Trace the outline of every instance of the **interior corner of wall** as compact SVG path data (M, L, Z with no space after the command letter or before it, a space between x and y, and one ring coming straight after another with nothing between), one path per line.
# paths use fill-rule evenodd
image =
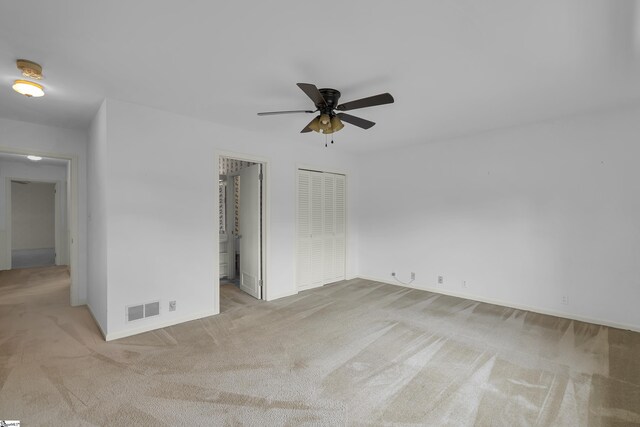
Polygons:
M87 301L86 305L89 312L101 334L103 338L103 339L107 340L107 331L106 331L98 320L90 303L88 302Z

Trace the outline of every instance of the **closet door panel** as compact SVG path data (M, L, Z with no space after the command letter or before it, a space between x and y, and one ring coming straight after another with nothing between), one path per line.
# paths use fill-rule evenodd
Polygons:
M346 240L344 236L341 237L336 237L334 244L335 245L334 250L335 255L334 270L334 274L333 281L345 280L345 273L346 247Z
M324 187L323 174L316 172L310 172L311 182L310 200L311 204L310 221L311 233L311 286L321 286L324 282L324 205Z
M323 174L324 194L324 210L323 214L324 228L324 279L325 283L333 282L335 277L335 234L336 230L335 215L335 175L331 174Z
M297 221L296 225L297 229L297 242L296 283L298 287L305 288L311 286L311 194L311 178L309 172L305 171L298 171L297 206L297 210L296 215Z
M340 175L335 175L335 200L334 204L335 226L335 230L336 236L344 235L346 231L346 181L344 176Z
M334 217L335 226L334 261L334 267L333 276L334 280L345 280L346 240L346 178L342 175L334 175L335 179Z
M336 246L335 237L331 236L325 237L324 250L324 262L323 277L325 283L330 283L335 281L336 274L335 270Z

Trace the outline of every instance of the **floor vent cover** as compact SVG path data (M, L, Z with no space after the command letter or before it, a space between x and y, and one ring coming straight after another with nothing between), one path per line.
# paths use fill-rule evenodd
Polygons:
M159 315L159 301L158 301L150 303L146 304L145 303L144 316L145 317L147 317Z
M126 306L127 318L127 322L138 320L145 318L159 315L160 304L159 301L149 303L131 306Z
M132 321L142 319L144 316L144 306L142 305L137 305L135 306L131 306L127 307L127 321Z

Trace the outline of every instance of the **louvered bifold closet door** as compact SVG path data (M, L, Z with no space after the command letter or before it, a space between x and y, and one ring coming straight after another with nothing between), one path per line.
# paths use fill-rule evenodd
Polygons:
M306 171L298 171L297 202L297 210L296 214L297 222L297 251L296 278L297 286L301 288L309 287L311 284L311 191L311 180L310 173Z
M346 262L346 177L343 175L334 175L335 179L335 185L334 189L335 193L334 204L335 236L334 251L334 281L345 280L346 268L345 264Z
M324 189L323 174L316 172L310 172L311 182L311 194L310 192L311 205L311 287L320 286L324 284L324 276L323 272L324 266L324 200Z
M335 265L336 257L335 244L336 232L335 209L335 174L323 174L324 186L324 212L323 216L324 224L324 269L323 273L325 283L329 283L335 281Z
M345 279L346 239L346 187L345 176L336 174L299 170L297 188L297 247L296 280L299 289L308 289Z

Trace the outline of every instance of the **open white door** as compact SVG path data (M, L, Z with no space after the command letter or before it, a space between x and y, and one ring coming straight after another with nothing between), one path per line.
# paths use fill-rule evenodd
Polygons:
M257 164L240 170L239 225L240 237L240 289L258 299L262 298L261 289L262 272L261 241L261 165Z

